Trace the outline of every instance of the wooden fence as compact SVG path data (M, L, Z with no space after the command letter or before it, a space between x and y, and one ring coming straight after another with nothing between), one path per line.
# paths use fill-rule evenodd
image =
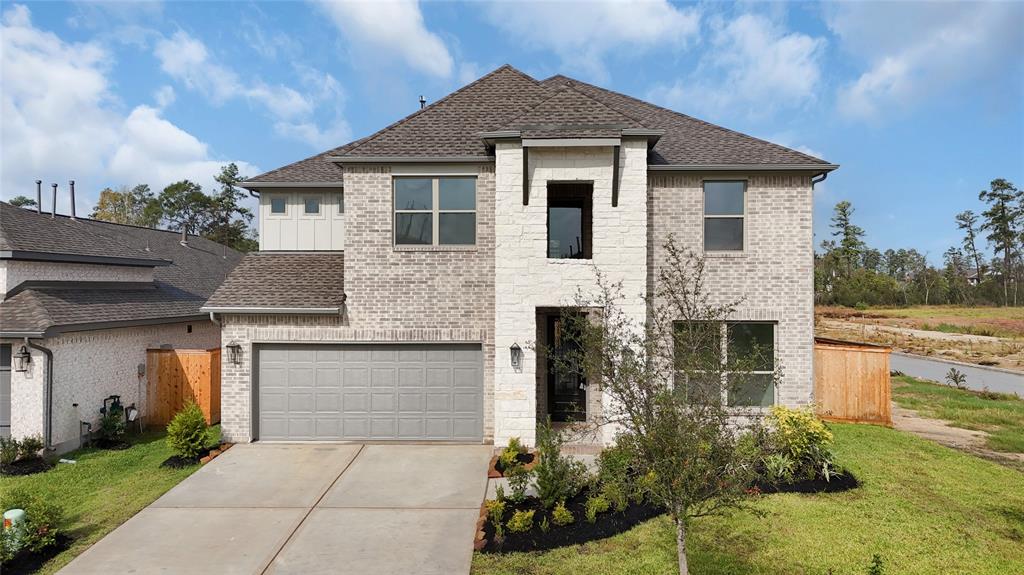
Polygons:
M815 399L819 416L827 420L872 423L891 425L891 389L889 359L890 348L875 345L816 338L814 362L815 370Z
M209 424L220 423L221 367L221 350L217 348L208 350L168 349L147 349L147 398L145 424L155 426L165 426L189 400L193 400L200 406Z

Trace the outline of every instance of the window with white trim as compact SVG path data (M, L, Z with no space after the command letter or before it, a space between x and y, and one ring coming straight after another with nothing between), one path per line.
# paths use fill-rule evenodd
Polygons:
M320 214L321 205L321 198L318 196L307 196L303 198L304 212L307 215L313 215Z
M704 181L703 186L704 208L704 252L720 251L740 251L744 250L745 204L746 181Z
M273 196L269 198L270 208L270 214L286 214L287 210L287 198L283 196Z
M395 177L394 181L394 236L396 245L474 245L476 238L476 179L472 177Z
M716 395L714 402L725 400L730 407L768 407L775 403L775 323L769 322L675 322L676 388L688 395L702 392Z

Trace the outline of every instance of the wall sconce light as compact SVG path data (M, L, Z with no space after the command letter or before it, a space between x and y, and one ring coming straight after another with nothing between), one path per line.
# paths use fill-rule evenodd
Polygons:
M510 349L511 360L511 364L514 370L518 371L522 369L523 352L521 347L517 343L513 343Z
M237 365L241 365L242 355L242 346L238 343L233 341L226 346L229 352L229 358L232 364Z
M26 346L22 345L19 350L14 356L14 368L16 372L26 372L30 363L31 363L32 359L30 352L27 350Z

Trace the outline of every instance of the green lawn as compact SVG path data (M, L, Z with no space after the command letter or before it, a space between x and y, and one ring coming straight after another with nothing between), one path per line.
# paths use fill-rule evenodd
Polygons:
M874 553L882 557L886 574L989 574L1024 573L1024 474L901 432L877 426L834 424L837 456L864 483L861 488L843 493L811 495L786 494L763 496L754 506L765 514L762 518L748 512L698 520L692 527L688 554L692 573L703 575L761 574L766 575L864 575ZM601 541L542 553L474 556L474 575L662 574L676 572L673 527L664 516L643 524L626 533Z
M149 432L132 438L133 446L127 450L115 451L85 449L66 454L65 458L77 460L77 464L60 464L49 472L23 477L0 477L0 491L20 486L45 494L48 499L60 503L65 510L67 525L65 529L74 539L72 546L46 564L40 573L54 573L95 542L128 519L199 468L199 465L176 470L161 468L160 464L174 453L167 447L164 432ZM210 437L219 437L219 426L212 429Z
M1024 400L1011 395L998 394L998 399L987 399L977 392L962 390L950 386L926 382L905 376L893 377L893 400L901 407L914 410L927 417L945 420L955 426L989 433L988 445L991 449L999 451L1024 453Z

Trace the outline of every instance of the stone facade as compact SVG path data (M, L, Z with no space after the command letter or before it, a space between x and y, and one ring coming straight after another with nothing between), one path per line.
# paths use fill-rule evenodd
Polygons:
M2 260L0 264L0 301L4 294L26 281L91 281L114 282L153 282L153 267L141 267L53 262L26 261L18 260Z
M144 368L140 374L139 365L145 366L147 349L165 347L188 349L207 349L220 347L220 329L210 321L191 322L66 333L56 337L44 339L38 343L54 352L52 442L61 452L77 447L80 421L91 421L96 428L103 399L111 395L120 395L124 405L135 403L145 415L146 378ZM39 350L28 348L33 357L27 372L11 372L12 408L12 437L44 435L46 358ZM17 350L24 343L20 340L3 340Z
M239 342L245 351L240 365L231 364L227 353L222 364L222 433L231 441L251 441L251 385L253 344L275 342L444 342L481 343L484 359L484 440L493 439L494 307L495 208L494 203L495 176L493 166L485 165L477 169L477 222L475 246L394 246L393 234L392 168L378 165L345 170L346 233L344 286L347 297L344 316L224 315L223 342Z

